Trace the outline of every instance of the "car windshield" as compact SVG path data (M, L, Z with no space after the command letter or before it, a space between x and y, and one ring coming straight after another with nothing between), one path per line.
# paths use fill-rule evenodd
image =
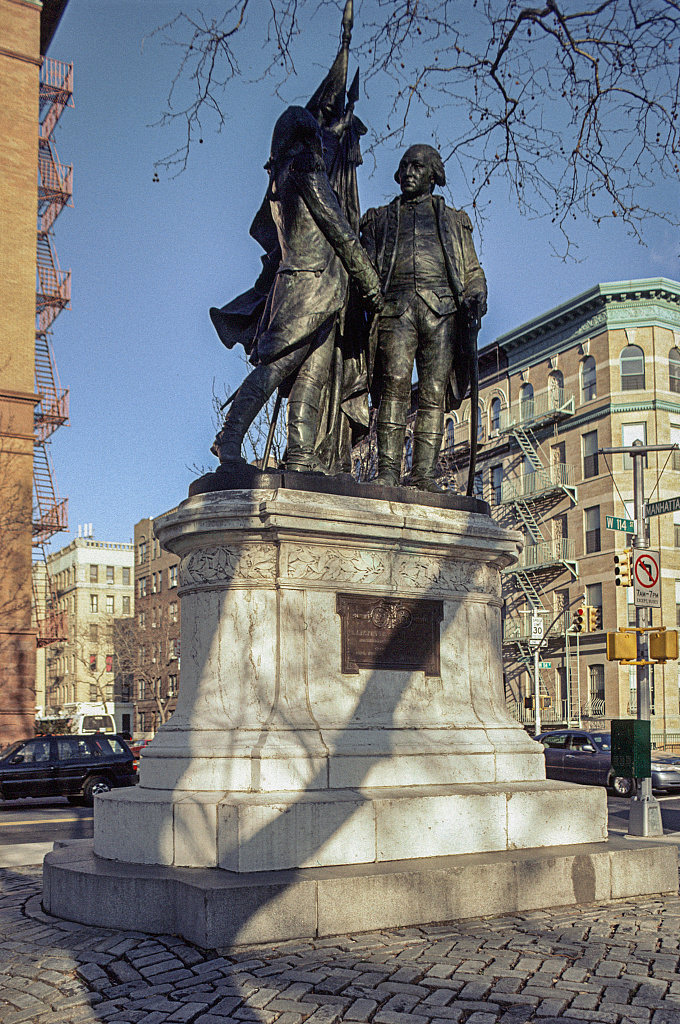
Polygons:
M609 733L590 733L590 738L596 746L598 750L608 752L611 750L611 737Z

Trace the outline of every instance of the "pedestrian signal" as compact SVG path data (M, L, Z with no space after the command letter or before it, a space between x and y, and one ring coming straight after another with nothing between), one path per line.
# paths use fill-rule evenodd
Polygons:
M597 607L587 606L586 611L586 623L588 632L593 632L599 630L601 627L601 609Z
M652 660L664 663L668 660L678 660L678 634L677 630L659 630L661 631L649 633L649 655Z
M637 635L635 631L623 631L607 633L606 638L606 656L609 661L635 662L637 655Z
M624 549L623 553L614 556L615 570L615 581L617 586L623 586L628 587L632 585L632 549Z

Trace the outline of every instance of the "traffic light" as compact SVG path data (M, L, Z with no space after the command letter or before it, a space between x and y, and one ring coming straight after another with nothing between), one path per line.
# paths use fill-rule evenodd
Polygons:
M586 606L586 627L588 632L593 632L599 630L601 627L601 609L593 606Z
M617 586L623 586L628 587L632 585L632 550L627 548L619 555L614 555L615 569L615 581Z
M650 632L649 637L649 655L652 660L664 663L668 660L678 660L678 634L677 630L661 630L657 632Z
M583 631L586 627L586 606L580 607L574 612L572 626L574 632L579 633Z
M606 638L606 656L609 661L613 660L627 662L634 662L637 657L637 635L635 631L623 630L622 631L607 633Z

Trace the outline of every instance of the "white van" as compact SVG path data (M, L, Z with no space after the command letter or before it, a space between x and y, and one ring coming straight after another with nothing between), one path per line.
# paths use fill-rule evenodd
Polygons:
M73 717L71 730L73 734L89 734L97 732L106 733L117 733L114 717L110 714L101 712L82 712Z

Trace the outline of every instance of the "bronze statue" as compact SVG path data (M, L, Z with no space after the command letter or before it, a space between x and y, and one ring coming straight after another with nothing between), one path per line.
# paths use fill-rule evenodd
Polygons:
M281 254L249 354L256 366L236 392L212 449L222 463L241 461L241 445L249 425L277 387L289 387L287 469L304 472L327 470L317 451L319 444L319 414L330 374L340 311L345 305L350 278L370 310L376 311L383 305L378 277L341 209L328 178L324 162L320 124L306 108L290 106L278 120L273 133L270 158L266 166L269 174L268 200Z
M379 403L377 427L379 472L373 483L399 484L406 421L410 406L412 373L415 359L418 376L418 408L414 430L411 484L424 490L441 491L434 477L443 433L444 410L459 407L471 383L475 405L476 338L479 321L486 311L486 281L472 242L472 226L467 213L446 206L442 197L433 195L433 187L445 185L445 171L439 152L429 145L414 145L404 153L395 176L402 194L384 207L368 209L361 221L361 241L379 274L385 301L379 320L372 392L374 405Z

